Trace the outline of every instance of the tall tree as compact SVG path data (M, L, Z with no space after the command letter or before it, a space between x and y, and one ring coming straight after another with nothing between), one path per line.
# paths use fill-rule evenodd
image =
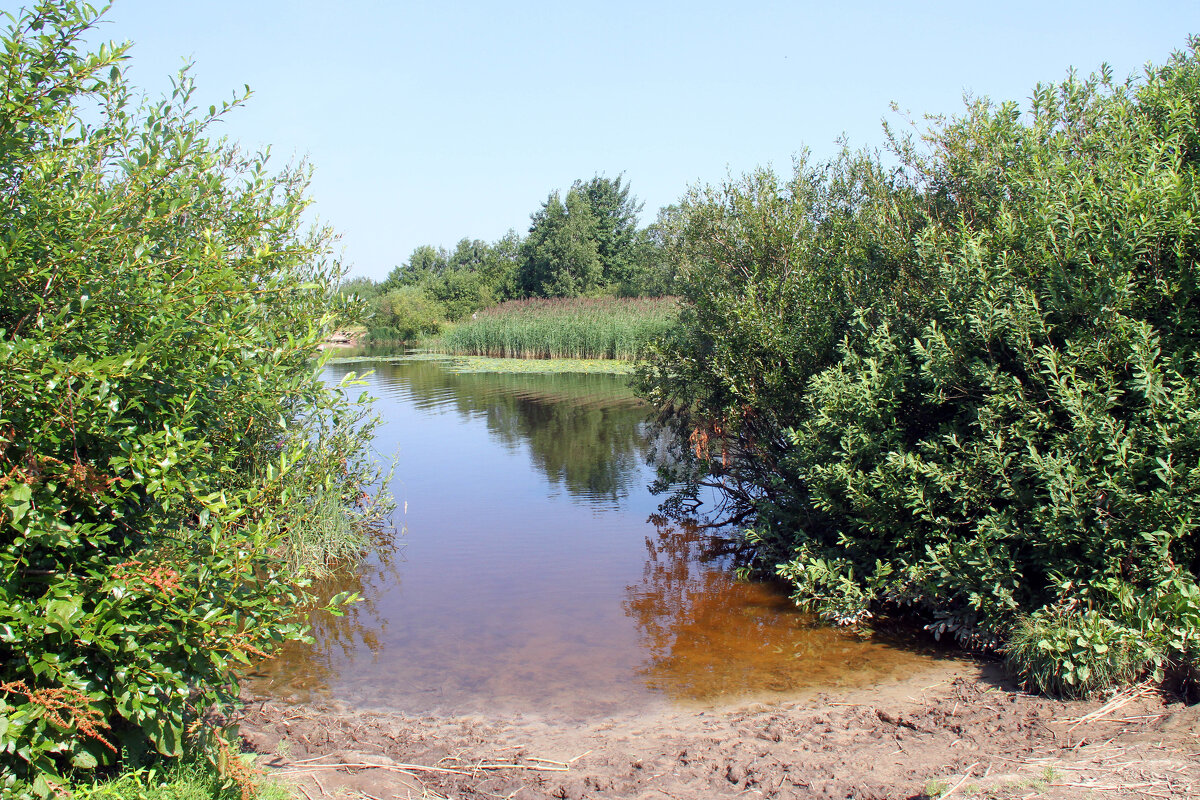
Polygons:
M551 193L541 209L533 215L529 234L521 248L519 283L522 291L526 296L549 297L575 297L593 290L601 284L603 271L596 234L596 221L590 205L582 193L572 190L563 202L557 191Z
M612 179L597 175L587 182L575 181L569 193L582 195L593 215L593 233L602 266L601 283L612 286L629 285L642 267L643 256L637 223L642 206L632 194L628 185L622 185L622 176Z
M460 270L476 271L481 269L486 263L489 254L490 246L483 240L463 238L457 244L454 251L450 254L447 260L448 268L453 271Z
M520 296L518 277L522 240L515 230L510 229L505 235L492 244L487 253L481 270L496 299L501 300L513 299Z
M435 248L429 245L423 245L414 249L407 262L397 266L390 272L384 282L384 291L389 291L404 286L416 285L431 277L441 276L449 269L450 257L444 248Z

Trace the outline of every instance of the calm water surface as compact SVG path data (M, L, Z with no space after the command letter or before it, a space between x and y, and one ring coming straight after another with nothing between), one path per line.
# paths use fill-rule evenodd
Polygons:
M660 501L646 490L654 471L645 463L650 445L645 420L648 411L615 375L456 374L436 361L333 365L327 377L335 381L351 370L376 369L367 381L384 421L376 442L380 453L399 455L392 491L398 500L396 527L404 531L396 554L370 559L356 574L330 583L328 591L357 590L366 599L344 618L317 617L314 645L296 646L261 667L249 688L298 701L328 697L359 706L415 713L539 712L580 717L663 703L708 703L873 682L930 664L935 657L897 636L867 640L812 624L773 586L735 583L729 576L727 561L698 533L648 521Z

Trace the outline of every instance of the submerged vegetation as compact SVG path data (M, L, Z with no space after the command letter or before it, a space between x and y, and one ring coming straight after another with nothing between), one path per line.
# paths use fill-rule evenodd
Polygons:
M477 313L474 319L461 323L427 344L433 350L454 354L529 359L604 359L633 360L650 339L663 333L675 320L678 308L674 298L583 298L575 299L511 301Z
M930 630L972 646L1006 651L1011 665L1032 687L1079 695L1149 671L1195 677L1200 629L1200 365L1200 60L1195 39L1188 51L1126 83L1106 74L1035 89L1031 105L972 103L962 115L910 134L889 136L890 162L870 152L845 152L828 164L799 163L789 179L766 170L688 195L674 229L682 323L657 342L639 376L640 387L679 434L688 466L666 477L689 482L672 507L688 511L706 483L723 491L725 520L741 525L756 554L755 569L790 580L796 601L838 624L860 623L889 608L922 614Z
M0 493L0 794L45 797L86 778L182 755L186 739L224 769L224 782L244 778L223 731L202 724L207 708L237 695L236 669L306 635L300 612L315 605L307 580L330 562L360 554L385 508L372 495L376 468L363 458L372 427L364 409L321 380L317 346L350 311L335 290L342 268L331 256L331 233L302 227L308 172L300 166L274 172L265 157L213 139L213 129L239 102L198 112L186 72L168 99L139 102L122 74L128 46L84 47L97 15L88 5L59 0L10 16L0 60L5 89L0 106Z

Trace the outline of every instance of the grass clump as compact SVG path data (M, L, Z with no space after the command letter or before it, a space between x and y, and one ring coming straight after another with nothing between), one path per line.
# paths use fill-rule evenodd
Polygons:
M1066 697L1085 697L1098 690L1132 681L1153 657L1140 633L1094 610L1062 609L1039 609L1019 623L1010 638L1006 656L1011 669L1021 675L1029 688L1045 693Z
M224 772L206 758L198 754L190 754L178 760L137 769L129 769L110 779L73 784L69 788L70 796L76 800L244 800L249 796L264 800L292 800L293 795L282 785L265 780L246 755L233 755Z
M474 318L459 325L429 342L430 349L451 354L530 359L603 359L634 360L647 341L666 332L678 318L674 298L579 298L511 301L477 313Z

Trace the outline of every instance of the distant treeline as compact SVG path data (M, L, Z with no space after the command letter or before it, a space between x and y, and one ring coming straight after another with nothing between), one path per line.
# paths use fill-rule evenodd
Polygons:
M654 225L638 228L638 214L642 207L620 176L612 179L598 175L587 181L577 180L563 197L556 189L531 217L531 224L524 238L513 230L494 242L463 238L452 251L427 245L416 248L406 262L394 268L382 282L360 277L345 283L342 290L368 301L368 314L364 321L374 340L412 340L426 334L437 333L443 323L456 321L500 302L514 299L615 296L630 297L669 295L674 272L664 254L667 225L672 209L663 209Z

